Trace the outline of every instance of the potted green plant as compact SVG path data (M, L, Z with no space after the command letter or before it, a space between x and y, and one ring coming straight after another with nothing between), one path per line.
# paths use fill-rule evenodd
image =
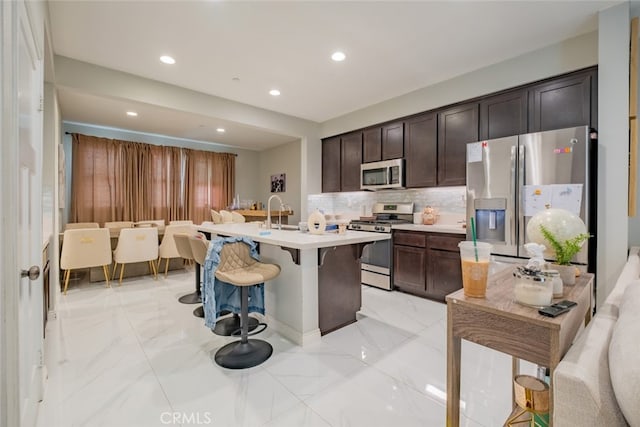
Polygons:
M583 244L590 236L588 233L580 233L571 238L564 240L558 239L548 228L541 224L540 229L541 233L546 241L551 245L551 249L555 253L556 265L564 284L570 285L575 283L575 268L570 263L573 258L580 250Z

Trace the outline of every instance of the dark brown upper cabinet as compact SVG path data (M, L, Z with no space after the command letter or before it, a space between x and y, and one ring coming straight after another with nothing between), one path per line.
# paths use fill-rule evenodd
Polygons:
M597 128L597 100L598 70L596 66L585 69L472 99L460 104L440 108L385 124L381 124L323 140L322 155L322 192L354 191L359 189L360 169L356 161L359 155L362 163L401 158L405 159L405 185L410 188L462 185L466 185L466 143L534 132L586 125ZM356 134L361 135L359 144Z
M322 192L337 192L341 191L341 144L340 137L334 137L322 141Z
M406 178L405 185L409 188L437 186L437 122L435 113L427 113L407 120L404 125L405 133L405 168Z
M527 125L527 90L520 89L484 98L480 103L480 139L484 140L516 135L527 133L528 126Z
M584 125L595 126L595 108L592 114L592 103L595 103L594 97L597 90L593 90L595 75L593 71L579 73L533 86L529 90L529 131L534 132L552 130Z
M400 158L404 157L404 131L403 122L397 122L395 123L389 124L382 127L382 160L387 160Z
M441 110L438 114L438 186L466 185L466 143L479 141L479 103L474 103L463 104L449 109Z
M375 127L377 128L367 129L363 131L363 163L367 163L382 160L382 127Z
M341 191L360 191L360 166L362 162L362 144L363 132L359 131L341 137Z

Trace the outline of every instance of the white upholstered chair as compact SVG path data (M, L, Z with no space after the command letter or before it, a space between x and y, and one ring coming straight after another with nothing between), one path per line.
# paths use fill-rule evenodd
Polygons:
M135 225L132 221L117 221L115 222L105 222L104 224L104 228L114 229L131 228Z
M74 229L86 229L99 228L99 224L94 222L80 222L78 223L67 223L65 226L65 230Z
M163 219L159 220L144 220L138 221L134 223L134 227L157 227L159 231L163 231L165 226L165 221L166 220Z
M211 214L212 222L215 224L221 224L222 222L222 217L220 213L218 211L211 209Z
M224 210L220 210L220 214L222 218L222 223L232 223L233 221L232 213L230 211Z
M112 261L111 247L109 230L105 228L87 228L83 229L69 229L64 231L62 250L60 261L61 267L65 272L64 277L64 294L66 294L70 276L71 270L102 266L106 281L106 286L109 287L109 271L108 267Z
M246 220L244 216L236 212L233 211L231 212L232 222L237 223L244 223Z
M190 220L173 220L168 223L171 225L192 225L194 221Z
M169 260L172 258L183 258L178 250L174 236L176 233L187 234L192 232L192 227L186 224L182 225L178 224L171 224L165 227L164 235L159 248L159 267L162 259L166 259L165 268L165 277L167 276ZM192 259L191 257L186 259Z
M139 262L148 262L150 271L157 280L157 272L155 262L158 258L158 253L159 249L158 242L158 231L157 227L143 227L139 228L122 229L119 236L117 246L114 252L114 260L115 262L113 271L115 275L117 265L121 264L119 282L121 285L125 264Z

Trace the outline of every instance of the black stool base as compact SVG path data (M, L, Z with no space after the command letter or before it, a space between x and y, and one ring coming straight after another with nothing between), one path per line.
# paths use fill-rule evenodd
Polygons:
M203 306L199 306L193 311L193 315L196 317L200 318L204 318L204 311Z
M249 339L245 344L241 341L236 341L228 344L218 350L215 355L215 362L220 366L230 369L243 369L256 366L267 360L273 354L273 348L268 342L256 339Z
M240 329L240 317L236 315L217 320L214 329L211 331L217 335L224 336L230 336L236 331ZM256 329L259 323L258 320L252 317L248 317L248 330L252 331Z
M179 302L185 304L192 304L201 303L201 297L199 293L195 292L183 296L178 299Z

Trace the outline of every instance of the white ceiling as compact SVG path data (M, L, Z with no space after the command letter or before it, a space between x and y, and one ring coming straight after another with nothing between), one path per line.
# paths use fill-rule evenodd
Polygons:
M49 0L53 50L55 54L316 122L322 122L456 76L597 29L597 12L620 2L602 1L432 1L428 2L258 1L67 1ZM216 117L196 116L150 105L140 105L125 99L107 99L68 89L59 91L63 119L199 140L208 140L258 150L290 141L292 137L266 132L238 123L226 122L227 132L222 137L214 131L222 122ZM343 50L348 58L342 63L331 62L330 55L336 50ZM164 54L172 55L178 62L172 66L161 64L158 58ZM133 108L145 111L134 120L125 117L124 110ZM267 93L277 87L283 94L276 98Z

